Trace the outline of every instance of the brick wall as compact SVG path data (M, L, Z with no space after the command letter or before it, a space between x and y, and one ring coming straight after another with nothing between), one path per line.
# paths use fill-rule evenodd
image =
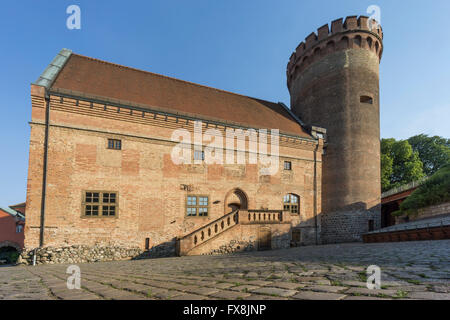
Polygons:
M174 239L210 222L229 212L225 210L226 196L232 190L238 188L248 196L248 208L283 209L283 195L295 192L300 198L300 215L293 219L293 226L311 225L314 218L314 152L317 146L314 141L280 139L280 160L278 173L269 177L259 175L259 165L253 164L237 165L207 165L203 164L175 165L169 156L175 144L169 140L174 129L183 127L193 132L192 120L189 124L171 118L155 117L150 113L120 109L81 101L77 105L74 100L51 97L48 161L47 192L45 219L45 246L100 245L110 245L144 249L146 237L150 239L150 248L173 247ZM27 196L27 221L25 245L29 250L39 245L40 210L42 185L42 163L44 132L45 105L41 90L32 86L32 115L30 141L30 154ZM119 211L117 217L86 218L82 213L82 197L85 190L118 191ZM187 217L185 213L185 201L188 194L209 196L210 208L208 217ZM320 213L321 144L317 153L317 201L316 211ZM107 138L122 139L122 150L107 150ZM292 172L283 172L283 160L292 161ZM191 191L180 190L180 184L193 186Z

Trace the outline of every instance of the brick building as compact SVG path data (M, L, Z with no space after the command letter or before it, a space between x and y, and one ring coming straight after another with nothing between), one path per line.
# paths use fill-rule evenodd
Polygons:
M21 251L24 246L24 235L25 217L19 212L13 210L9 208L0 208L0 252L2 248L13 248L18 251Z
M198 254L284 247L320 243L322 218L322 184L322 159L326 130L313 121L303 122L296 103L292 111L283 104L266 101L224 91L79 55L64 48L31 87L32 110L27 198L27 220L24 258L35 247L72 247L71 256L83 261L86 252L98 247L120 248L118 255L123 258L135 254L134 247L157 255L182 254ZM211 142L223 137L224 150L237 157L244 155L245 163L206 163L205 157ZM194 137L188 163L176 164L173 159L173 150L181 142L174 137L174 132L184 132ZM260 157L273 152L275 141L279 141L276 170L268 174ZM339 36L356 28L372 37L380 37L381 31L371 32L361 27L359 23L351 27L346 21ZM356 50L367 52L354 61L355 65L366 58L372 62L381 52L360 47ZM377 178L369 174L367 185L374 182L370 205L377 204ZM329 51L329 56L356 51L353 47L341 47ZM378 112L378 93L364 91L364 96L372 97L376 106L374 114ZM262 129L279 129L279 134L269 131L266 143L261 143ZM378 125L377 121L366 136L372 139ZM366 204L367 196L362 192L355 196ZM380 163L376 153L368 168ZM199 129L203 134L203 142L195 139ZM367 224L369 213L359 220ZM337 32L332 30L329 37L338 37ZM367 231L359 225L356 233ZM248 135L239 135L239 128ZM259 142L256 150L252 142ZM236 133L230 137L227 132Z

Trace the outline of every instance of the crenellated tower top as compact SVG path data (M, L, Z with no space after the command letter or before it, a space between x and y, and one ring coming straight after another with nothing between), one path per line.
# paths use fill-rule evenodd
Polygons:
M318 29L316 33L314 32L307 36L304 42L301 42L291 56L287 68L287 83L289 89L293 80L312 63L321 59L325 56L340 50L353 49L359 48L369 50L376 54L381 59L383 48L383 34L381 26L374 20L364 16L348 16L344 21L342 17L331 22L331 29L327 23Z

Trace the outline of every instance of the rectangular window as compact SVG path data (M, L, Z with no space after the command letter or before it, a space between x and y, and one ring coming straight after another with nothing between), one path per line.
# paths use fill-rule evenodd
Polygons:
M83 215L88 217L92 217L105 216L112 217L117 215L117 192L105 192L89 191L84 192L83 207Z
M21 233L23 230L23 225L17 225L16 228L16 233Z
M292 163L289 161L285 161L284 164L284 170L292 170Z
M189 195L186 199L186 212L187 216L208 216L208 212L209 208L208 207L209 203L208 196L195 196Z
M360 98L360 102L363 103L369 104L373 104L373 98L369 96L361 96Z
M119 150L121 150L121 140L115 139L108 139L108 149Z
M199 151L195 150L194 153L194 160L204 160L204 151Z

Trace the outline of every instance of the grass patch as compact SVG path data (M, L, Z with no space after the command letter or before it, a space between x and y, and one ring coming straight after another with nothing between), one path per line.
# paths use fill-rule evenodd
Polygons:
M401 290L397 290L396 295L395 294L394 298L403 299L401 298L406 298L408 296L408 292Z
M342 282L338 280L331 280L331 285L334 286L343 286Z
M418 280L410 279L405 280L409 283L417 285L421 284L422 283Z
M367 275L365 271L362 271L358 273L358 277L361 282L367 282Z

